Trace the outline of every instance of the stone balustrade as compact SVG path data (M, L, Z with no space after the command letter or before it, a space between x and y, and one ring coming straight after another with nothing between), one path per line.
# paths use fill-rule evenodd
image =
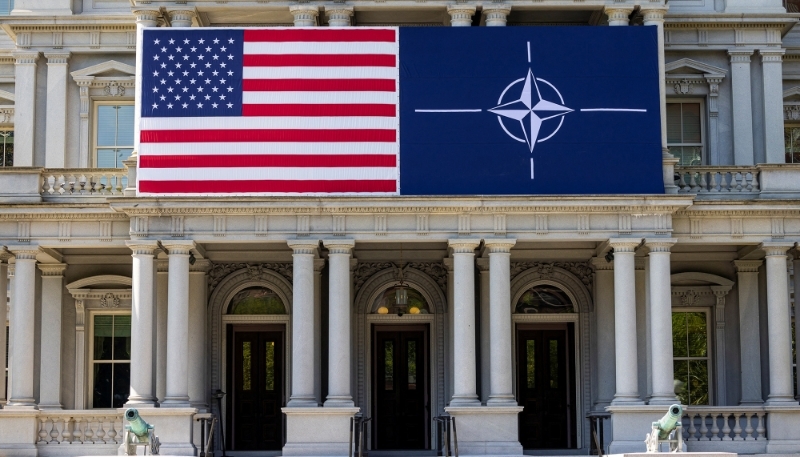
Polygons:
M760 453L765 453L768 441L767 418L767 413L763 407L705 407L691 406L685 412L683 418L683 436L689 452L722 451L737 452L741 454Z
M123 416L115 412L103 412L95 410L76 410L72 411L43 411L38 418L38 438L37 445L44 445L87 444L100 445L104 444L117 445L121 444L123 439Z
M676 167L676 184L679 188L679 193L694 193L698 194L717 193L752 193L756 194L760 192L760 186L759 182L760 172L757 167L725 166L690 166L686 167Z
M124 168L88 168L84 169L44 169L41 174L42 180L41 194L43 198L54 197L102 197L122 194L127 185L128 173Z

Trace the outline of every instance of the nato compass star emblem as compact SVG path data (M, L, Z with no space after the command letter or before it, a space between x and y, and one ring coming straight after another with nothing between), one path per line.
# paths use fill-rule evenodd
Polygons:
M544 142L554 137L563 125L566 115L577 111L566 105L564 98L555 85L544 79L536 77L530 67L524 77L511 82L499 95L497 106L484 110L497 116L501 128L511 138L521 143L525 143L531 155L536 144ZM419 113L483 113L484 109L414 109ZM646 113L647 109L613 108L582 108L579 112L629 112ZM530 158L531 179L534 179L534 160ZM531 64L530 42L527 42L528 65ZM553 127L545 128L548 124L553 124ZM511 128L506 123L511 124Z

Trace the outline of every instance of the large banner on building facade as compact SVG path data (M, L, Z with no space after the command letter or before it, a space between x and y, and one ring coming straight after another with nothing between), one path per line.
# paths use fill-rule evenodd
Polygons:
M663 193L656 27L507 27L437 28L355 27L351 28L186 29L182 28L146 29L143 36L138 133L138 191L140 195L482 195Z

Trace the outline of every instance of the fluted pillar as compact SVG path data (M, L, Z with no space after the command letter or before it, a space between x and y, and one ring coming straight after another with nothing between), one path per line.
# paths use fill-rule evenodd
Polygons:
M189 364L187 355L189 351L189 257L190 252L195 246L194 241L170 241L163 244L167 250L169 262L168 283L167 360L166 394L165 401L161 402L161 407L190 407L188 386Z
M480 243L480 239L450 239L448 245L452 248L454 263L454 299L453 303L454 323L453 337L454 341L454 392L449 406L480 406L477 394L476 387L476 352L475 329L476 324L475 313L475 281L474 252Z
M197 13L192 9L180 9L176 10L170 10L168 13L170 18L170 22L172 27L192 27L192 22Z
M41 320L41 342L39 404L39 409L62 409L61 396L61 382L62 300L64 290L63 277L67 264L38 264L41 274L42 305Z
M451 20L451 26L457 27L458 26L464 26L468 27L472 25L472 18L477 10L475 6L464 5L458 4L460 5L448 5L447 10Z
M783 93L783 81L782 60L786 49L763 49L759 51L762 61L763 100L764 106L764 130L766 154L766 163L785 163Z
M490 337L491 367L491 384L490 395L487 405L492 406L517 406L513 389L512 368L513 364L512 359L513 350L512 339L513 331L511 317L510 266L510 249L515 245L516 240L503 239L493 240L488 239L484 241L489 253L490 265Z
M208 394L206 379L206 340L207 336L206 325L206 308L207 298L206 293L207 287L206 274L210 266L210 262L204 259L196 260L194 265L189 264L189 308L188 325L189 329L188 348L188 390L189 400L192 407L204 410L208 408L207 398Z
M629 5L619 4L621 5L606 6L604 11L608 18L608 26L629 26L629 17L633 10L633 4Z
M328 251L329 272L329 334L328 349L329 354L328 394L324 407L353 407L350 378L351 374L351 334L350 325L351 321L350 266L351 253L354 246L354 240L327 240L323 242Z
M325 8L325 13L328 18L328 25L332 27L343 27L351 25L351 19L354 13L353 6L334 6Z
M731 66L731 86L733 110L736 114L733 118L733 152L735 165L754 165L753 144L753 125L751 91L751 61L753 50L729 51ZM784 138L782 132L780 138Z
M314 351L315 341L318 336L314 332L314 321L307 316L313 316L314 310L314 260L318 245L318 240L288 240L288 246L293 249L293 261L292 348L292 387L288 407L314 407L318 406L315 396L314 387Z
M616 391L612 404L641 404L638 386L638 374L636 312L635 277L635 267L634 256L636 247L641 243L640 239L612 239L608 242L614 250L614 303L615 335L615 377Z
M132 251L132 304L131 327L131 366L137 368L130 373L130 394L126 405L132 407L155 406L154 388L154 358L155 354L154 341L155 313L154 292L154 254L158 247L155 241L130 241L126 243Z
M66 168L67 101L68 61L71 53L46 53L47 63L47 99L45 145L45 168Z
M672 323L670 263L670 248L678 241L674 239L656 239L646 239L645 244L649 249L649 303L648 316L650 323L650 350L652 387L653 391L649 401L650 404L672 404L677 401L674 385Z
M8 260L11 256L3 251L0 251L0 407L6 403L6 380L4 375L6 368L6 359L4 355L7 353L6 338L6 332L7 328L5 324L8 319L7 313L8 311L7 299L8 283Z
M318 6L306 5L294 5L289 8L290 13L293 17L294 26L301 26L308 27L317 25L317 21L319 14L319 10Z
M14 122L15 138L13 166L34 166L34 144L36 137L40 138L35 130L36 114L37 62L40 54L36 52L26 52L20 51L13 54L15 61L15 103Z
M596 351L598 359L597 370L597 377L598 381L596 409L602 410L603 407L610 405L615 393L615 318L614 314L615 310L614 303L615 296L614 285L614 264L601 257L596 257L591 260L595 271L595 282L594 299L597 334Z
M740 405L763 405L761 377L761 354L760 345L753 342L760 342L759 284L758 277L763 260L734 260L737 273L738 307L739 311L740 349L741 379L741 390Z
M512 5L500 3L489 3L484 5L482 11L485 16L485 26L507 26L507 17L510 13Z
M794 399L791 345L791 318L788 286L787 253L794 245L783 242L764 242L761 246L766 255L767 301L768 316L769 366L769 394L766 403L770 405L798 405Z
M15 257L15 271L13 287L14 292L13 297L14 301L11 306L10 327L11 358L13 359L8 376L14 380L11 386L10 397L6 405L6 409L37 409L34 394L34 365L36 288L36 256L39 252L38 248L28 246L17 248L9 248Z

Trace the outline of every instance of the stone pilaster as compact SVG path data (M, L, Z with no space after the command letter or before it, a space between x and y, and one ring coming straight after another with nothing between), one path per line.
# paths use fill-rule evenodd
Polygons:
M168 287L167 348L167 361L166 394L165 400L161 403L161 407L189 407L188 356L189 351L189 253L195 246L194 241L170 241L164 243L169 258Z
M0 251L0 374L5 373L6 365L6 359L3 355L7 353L6 338L6 325L8 309L7 299L8 283L8 260L11 256L4 251ZM0 377L0 407L6 403L6 380L4 375Z
M25 246L20 248L10 247L10 251L15 255L15 270L13 288L13 297L14 301L11 306L10 326L11 348L10 356L13 361L10 367L9 376L12 380L9 398L5 409L36 409L34 390L35 379L34 374L35 320L36 295L36 257L39 252L37 247Z
M40 54L36 52L26 52L18 51L13 54L15 61L15 108L14 119L15 141L13 166L34 166L34 144L37 134L35 130L36 114L36 98L37 64Z
M154 377L153 371L155 352L155 344L154 326L155 322L154 283L155 274L154 263L154 256L158 247L155 241L130 241L126 243L132 251L132 307L131 330L131 366L138 368L131 371L130 380L130 394L126 406L137 407L155 406Z
M767 299L768 315L769 365L769 393L766 404L771 405L798 405L794 399L792 365L791 342L791 319L788 286L787 253L794 245L784 242L764 242L761 246L766 255Z
M621 238L609 240L609 244L614 250L614 290L615 334L615 354L616 364L615 371L616 391L612 404L641 404L638 382L638 350L636 320L635 266L634 258L635 250L642 240Z
M189 307L188 326L189 330L188 345L188 394L191 407L201 410L207 410L209 406L207 402L208 394L206 379L206 342L207 328L206 303L207 279L206 274L211 265L210 261L203 259L198 259L193 265L189 264Z
M476 6L463 5L459 4L457 5L448 5L447 10L451 20L451 26L464 26L468 27L472 25L472 18L476 11Z
M63 281L66 264L38 264L41 274L42 305L41 320L41 345L40 368L39 409L62 409L61 396L61 381L62 301L64 289Z
M155 318L156 322L156 379L155 383L156 387L155 391L157 400L160 402L165 401L166 393L167 350L168 295L168 271L169 261L164 259L159 260L155 260L156 278Z
M477 396L476 384L475 305L474 270L475 250L480 243L480 239L451 239L448 244L452 249L452 253L454 265L454 296L453 305L454 323L453 327L454 351L453 357L454 363L454 390L450 406L479 406L480 402Z
M353 240L340 239L322 241L328 249L329 275L329 337L328 346L329 354L328 395L324 407L354 407L351 390L351 319L350 264L351 254L355 244Z
M761 353L759 345L752 343L760 340L759 293L758 277L760 268L763 264L763 260L735 260L734 264L737 271L737 281L740 335L741 392L740 405L763 405L761 377Z
M753 129L751 87L751 75L750 64L753 51L749 50L729 51L731 63L731 79L733 103L733 126L733 133L734 165L754 165L753 142ZM779 138L783 138L782 131ZM783 106L781 100L779 107ZM781 117L781 126L783 121Z
M604 407L609 406L615 394L615 357L614 286L614 264L601 257L596 257L591 260L595 271L595 283L594 297L596 326L597 330L596 352L598 360L597 368L598 372L597 401L594 409L602 411Z
M480 283L479 287L480 293L480 312L479 310L480 340L479 344L480 352L480 372L481 386L480 399L482 403L486 403L490 397L491 373L490 310L490 263L488 258L483 257L476 260L476 265L479 271L480 277Z
M653 392L650 398L649 404L674 404L677 400L674 391L671 294L670 263L670 248L678 241L674 239L656 239L646 239L645 244L649 249L649 303L648 316L650 323L650 343L651 375Z
M782 60L786 49L763 49L759 51L762 60L763 93L764 112L766 163L785 163L785 152L783 123L784 119L783 108L783 83Z
M512 5L500 3L490 3L484 5L482 11L485 16L485 26L507 26L507 17L510 13Z
M353 17L354 11L352 6L334 6L325 8L325 13L328 19L328 25L332 27L343 27L351 25L351 18Z
M45 140L46 145L45 168L66 168L66 127L68 67L70 53L46 53L47 63L47 93L46 128Z
M316 26L317 24L319 13L319 7L310 5L294 5L289 8L290 15L291 13L293 17L294 26L299 26L307 27Z

